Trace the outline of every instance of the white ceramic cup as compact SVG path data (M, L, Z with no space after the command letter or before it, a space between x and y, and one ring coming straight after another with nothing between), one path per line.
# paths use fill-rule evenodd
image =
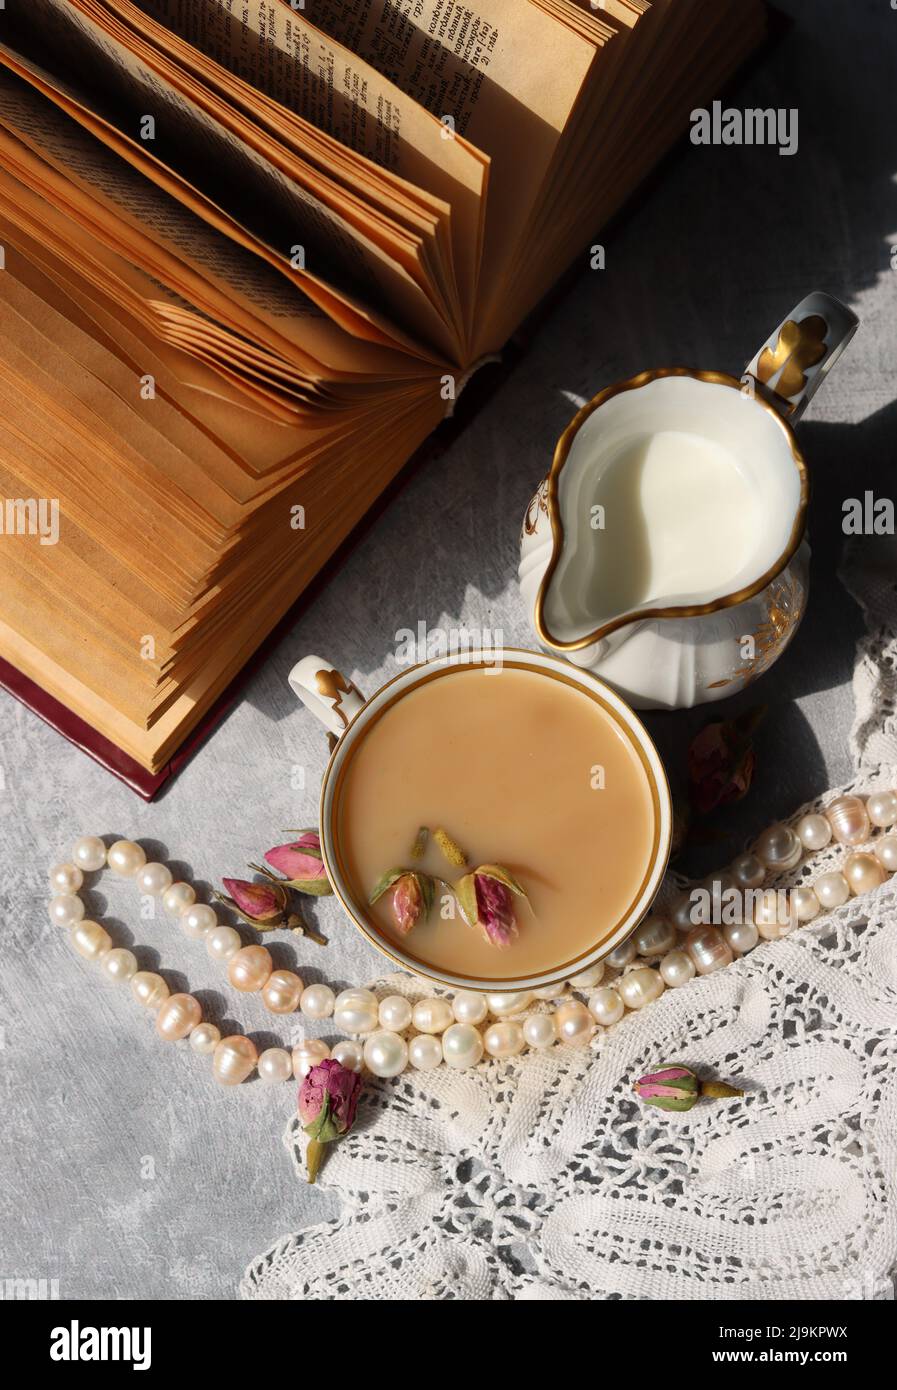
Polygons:
M413 953L413 936L401 943L385 935L351 887L344 867L336 830L339 823L341 774L354 745L377 718L425 680L459 666L495 668L497 652L461 652L406 668L366 701L353 683L321 657L307 656L290 671L289 682L295 694L322 722L331 735L332 752L322 783L319 817L322 854L330 883L344 910L370 943L400 967L444 985L492 992L536 988L560 982L602 960L632 932L649 908L659 888L668 861L672 831L671 797L663 765L647 731L626 703L615 692L591 674L547 653L505 648L499 653L502 667L517 667L575 686L599 702L629 740L645 768L655 808L654 838L648 868L625 913L609 932L603 925L594 945L572 959L560 959L549 969L534 975L483 979L439 970Z

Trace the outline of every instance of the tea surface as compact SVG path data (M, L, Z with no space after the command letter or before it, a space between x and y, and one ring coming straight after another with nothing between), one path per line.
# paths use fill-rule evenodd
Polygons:
M374 924L387 943L401 941L405 950L434 967L485 979L506 979L546 970L573 959L608 936L627 911L649 868L657 829L650 782L639 756L612 715L588 695L550 676L506 665L499 671L457 667L400 697L360 739L347 764L339 794L339 833L343 862L359 914ZM373 909L365 906L372 888L387 868L411 866L410 848L419 826L442 827L466 850L469 865L499 864L511 871L527 891L532 911L517 898L519 935L507 949L496 949L459 916L444 921L439 896L429 919L401 938L391 919L389 893ZM450 880L464 871L448 865L431 839L420 868ZM603 770L604 789L593 787L598 766Z

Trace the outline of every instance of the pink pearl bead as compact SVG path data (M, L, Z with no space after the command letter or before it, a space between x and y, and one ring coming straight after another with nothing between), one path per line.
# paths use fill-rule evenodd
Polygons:
M235 989L245 992L253 992L261 990L272 974L273 964L270 954L265 947L258 945L250 945L239 950L228 962L228 979Z
M262 988L262 999L269 1011L278 1014L290 1013L297 1009L304 986L300 977L290 970L277 970L270 975Z
M713 926L700 926L694 928L685 939L685 948L692 960L699 974L708 974L731 963L734 957L731 949L719 929Z
M160 1037L167 1041L176 1041L185 1037L201 1022L202 1012L200 1004L191 994L178 993L171 996L162 1003L156 1018L156 1029Z
M885 881L886 872L879 860L872 853L855 853L848 857L841 868L853 895L858 895L872 891Z
M871 831L870 823L865 804L858 796L848 795L837 799L826 809L825 814L831 826L834 837L839 843L854 846L864 843L869 838Z

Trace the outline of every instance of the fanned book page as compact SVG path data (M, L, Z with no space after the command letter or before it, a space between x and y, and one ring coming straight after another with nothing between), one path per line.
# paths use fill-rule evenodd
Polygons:
M296 9L286 0L9 0L0 11L0 314L6 347L0 367L0 469L9 520L0 539L0 680L149 795L268 634L445 415L479 361L502 346L685 128L691 108L708 103L765 35L761 0L324 0ZM37 499L53 499L58 525L39 535Z

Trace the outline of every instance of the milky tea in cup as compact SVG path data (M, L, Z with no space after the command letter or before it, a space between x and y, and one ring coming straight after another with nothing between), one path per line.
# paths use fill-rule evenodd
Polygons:
M611 950L647 911L667 862L670 827L669 791L655 749L628 707L593 677L545 654L505 652L499 667L471 658L428 663L404 674L361 708L334 754L322 797L322 843L330 880L354 920L377 946L405 966L443 981L494 988L566 978ZM499 948L461 915L451 884L480 865L501 866L527 895L513 898L517 931L508 945ZM405 935L397 925L391 890L370 904L371 893L386 871L408 868L431 876L436 885L432 910ZM464 851L464 865L449 863L434 832L441 829ZM421 826L429 829L423 856L415 859L411 849Z

